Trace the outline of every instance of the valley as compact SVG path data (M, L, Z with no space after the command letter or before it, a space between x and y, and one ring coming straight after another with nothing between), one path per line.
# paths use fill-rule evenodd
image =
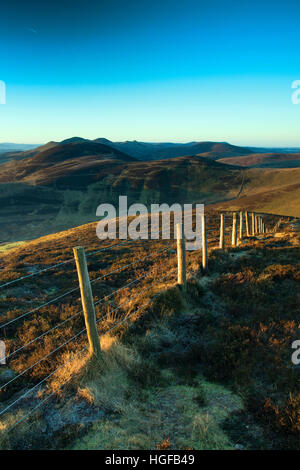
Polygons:
M0 165L0 204L1 242L13 242L30 239L59 231L97 220L95 215L97 206L103 202L112 203L116 202L120 194L127 195L130 203L140 202L148 206L154 203L202 203L219 207L241 209L247 207L273 213L277 211L283 215L299 216L300 168L253 168L254 164L264 161L282 161L286 164L297 161L299 154L273 154L266 159L266 155L254 154L247 150L225 144L209 143L189 144L158 144L126 143L118 145L124 152L108 145L107 139L95 139L99 142L78 138L71 138L60 143L50 142L46 145L15 154L11 160ZM135 149L142 147L145 153L151 147L153 151L151 159L147 160L147 154L143 154L145 159L141 159L141 154ZM203 153L169 158L170 153L174 155L185 153L186 150ZM160 159L152 160L159 146ZM242 150L248 155L238 156ZM132 151L130 155L124 151Z

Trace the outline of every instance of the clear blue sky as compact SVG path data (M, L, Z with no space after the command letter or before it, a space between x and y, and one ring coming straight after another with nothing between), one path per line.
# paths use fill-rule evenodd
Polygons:
M228 141L234 144L300 146L300 105L293 105L291 99L291 82L300 78L300 1L230 0L218 1L184 0L108 0L20 1L10 0L1 4L0 53L0 80L5 81L7 88L7 105L0 105L0 141L39 143L67 138L76 135L88 138L105 137L114 140L175 141L207 140Z

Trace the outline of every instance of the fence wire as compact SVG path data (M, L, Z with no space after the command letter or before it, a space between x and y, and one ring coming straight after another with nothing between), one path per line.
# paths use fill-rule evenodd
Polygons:
M7 412L22 400L28 396L42 385L57 372L89 348L86 344L80 351L73 353L72 357L67 360L26 392L0 411L0 416ZM86 327L81 330L54 349L1 386L2 391L4 389L28 372L34 367L54 354L70 343L76 340L86 331ZM82 314L82 309L56 325L10 353L4 359L8 359L67 323ZM77 287L68 291L1 325L1 329L27 316L80 290L81 288ZM141 258L102 275L90 281L92 284L111 275L116 274L146 259L169 250L171 252L169 247L165 247ZM115 296L121 291L153 275L152 270L136 278L98 300L93 304L96 306ZM25 279L30 278L74 261L73 258L65 261L46 267L36 272L31 273L0 285L0 288L7 287ZM120 309L128 302L138 298L142 294L154 288L155 287L151 284L134 295L124 300L117 306L96 320L97 326L108 317ZM36 411L71 379L70 377L54 390L46 398L42 400L26 414L18 420L6 431L10 431ZM101 333L100 338L106 335L125 323L141 310L149 305L149 300L129 314L124 317L109 329ZM141 237L137 240L131 239L92 251L86 253L86 257L88 257L132 242L145 241ZM217 233L214 237L208 238L208 242L216 241L218 238L218 227L206 229L206 233ZM166 275L159 278L160 282L169 277L177 270L174 268ZM225 235L230 237L230 227L225 227ZM151 233L151 235L164 234L162 229L159 232ZM150 300L150 304L158 294L157 292Z

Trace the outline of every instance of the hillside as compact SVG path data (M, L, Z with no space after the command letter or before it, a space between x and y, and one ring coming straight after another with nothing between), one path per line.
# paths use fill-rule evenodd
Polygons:
M74 171L78 171L84 172L87 168L89 173L91 168L95 168L100 161L107 160L119 160L123 162L133 162L135 159L105 145L93 142L79 142L74 142L62 143L57 145L50 143L37 150L35 148L33 156L28 156L20 161L13 161L5 164L0 167L0 182L20 182L43 185L46 180L46 183L58 181L61 174L63 178ZM54 177L48 174L55 168L56 172Z
M266 155L255 154L242 157L235 156L230 159L215 160L219 150L223 152L223 144L201 143L201 151L210 150L205 153L206 157L196 155L149 161L141 161L105 143L74 137L58 143L53 142L17 155L15 159L0 166L0 203L1 242L13 242L32 238L65 229L96 220L96 207L103 202L118 204L118 195L127 195L129 204L141 202L148 206L153 203L189 203L220 204L216 207L260 210L264 212L279 212L286 215L299 216L299 190L300 176L299 169L282 169L248 168L243 165L252 161L262 162ZM267 158L280 160L284 157L273 155ZM196 152L200 144L193 143L192 146ZM290 154L286 156L295 160L295 155ZM178 144L172 144L172 148L178 148ZM149 144L154 148L157 144ZM241 161L241 166L235 164ZM231 147L226 150L231 152Z
M93 140L86 139L79 137L72 137L59 142L51 141L44 145L40 146L29 146L29 150L21 151L22 146L18 151L8 151L4 154L0 156L0 163L12 160L18 160L34 156L51 148L63 146L67 144L82 144L91 145L100 144L104 145L135 158L144 161L165 159L190 155L200 155L204 157L214 159L252 154L251 150L245 147L240 147L229 144L225 142L193 142L181 144L182 143L170 143L166 142L158 143L141 142L135 141L114 142L104 138L100 138Z
M193 202L210 203L234 198L241 189L242 177L240 169L198 157L185 157L167 160L150 162L137 162L116 150L106 156L104 154L93 156L89 155L73 158L73 146L79 147L86 144L71 144L61 145L59 148L67 146L71 153L58 151L56 147L42 152L26 160L26 165L21 161L4 165L0 169L0 198L1 202L0 221L3 221L1 241L16 241L54 232L90 221L96 220L96 208L102 202L117 203L119 195L127 195L130 203L141 202L147 205L154 203ZM101 144L92 144L98 147L110 148ZM22 225L20 225L20 215L22 215Z
M95 140L101 142L106 143L112 147L131 155L141 160L157 160L192 155L199 155L207 158L214 159L251 154L251 150L245 147L238 147L225 142L192 142L183 144L177 143L148 143L135 141L117 142L113 142L101 138Z
M1 254L1 284L72 259L72 247L79 244L85 246L95 302L106 299L95 306L103 354L99 361L90 360L85 351L79 354L86 343L85 333L77 336L83 326L79 295L77 291L5 327L5 339L9 353L29 342L28 346L10 358L9 368L0 369L2 382L29 368L27 373L2 390L0 396L0 412L17 401L0 419L0 448L25 449L183 449L299 449L299 369L291 363L291 344L297 338L300 323L299 300L295 292L299 292L299 221L284 222L277 226L278 232L246 239L236 248L229 248L223 252L217 249L219 214L208 210L209 246L208 273L204 276L201 267L201 252L187 253L188 278L187 295L176 284L176 252L172 241L140 241L95 253L113 243L99 243L95 235L95 224L89 224L23 244ZM2 324L78 286L74 263L65 263L34 277L9 286L3 291L0 315ZM23 399L19 399L59 366L58 371ZM272 228L279 218L270 216L266 219L268 228ZM18 420L23 420L9 433L5 432ZM41 403L40 407L23 421L24 417ZM226 219L226 226L230 228L231 214ZM113 328L127 317L127 323ZM56 349L65 341L70 341L60 349Z
M181 157L145 162L138 161L127 155L104 144L79 141L50 145L36 150L36 154L23 160L8 163L0 166L1 240L9 242L32 238L72 227L95 220L96 207L103 202L117 204L119 195L127 195L129 204L141 202L148 206L152 203L190 203L219 204L218 207L230 208L258 209L264 212L278 212L287 215L299 216L299 195L300 169L251 169L230 165L198 156Z
M242 210L252 210L270 213L275 213L300 217L300 168L289 169L244 169L244 182L242 190L236 199L214 205L215 209Z
M263 154L254 154L246 156L242 156L225 158L218 159L219 162L232 165L236 165L242 167L279 168L289 168L300 167L300 153L267 153Z

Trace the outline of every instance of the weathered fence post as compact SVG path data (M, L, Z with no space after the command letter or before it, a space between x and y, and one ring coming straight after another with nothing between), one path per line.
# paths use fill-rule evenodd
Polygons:
M251 236L250 235L249 228L249 218L248 211L246 211L245 214L246 231L247 237Z
M239 230L239 236L240 242L243 238L243 213L244 212L240 211L240 219L239 223L240 221Z
M89 344L89 350L91 355L98 357L101 355L101 350L99 338L97 330L95 310L94 305L91 286L87 266L85 252L83 247L79 246L74 248L73 249L74 257L75 259L79 282L80 288L82 305L83 309L85 322Z
M225 247L225 216L222 212L220 215L220 235L219 244L219 248L223 250Z
M177 238L177 252L178 274L178 284L181 285L184 291L186 290L186 261L185 240L184 233L182 224L176 224Z
M0 340L0 365L6 365L6 346L4 341Z
M207 240L206 221L206 216L204 215L202 215L202 267L204 272L208 271L207 270Z
M232 228L232 246L236 246L237 244L237 215L234 211L233 215Z
M251 215L252 217L252 236L256 235L255 234L255 215L253 211Z

